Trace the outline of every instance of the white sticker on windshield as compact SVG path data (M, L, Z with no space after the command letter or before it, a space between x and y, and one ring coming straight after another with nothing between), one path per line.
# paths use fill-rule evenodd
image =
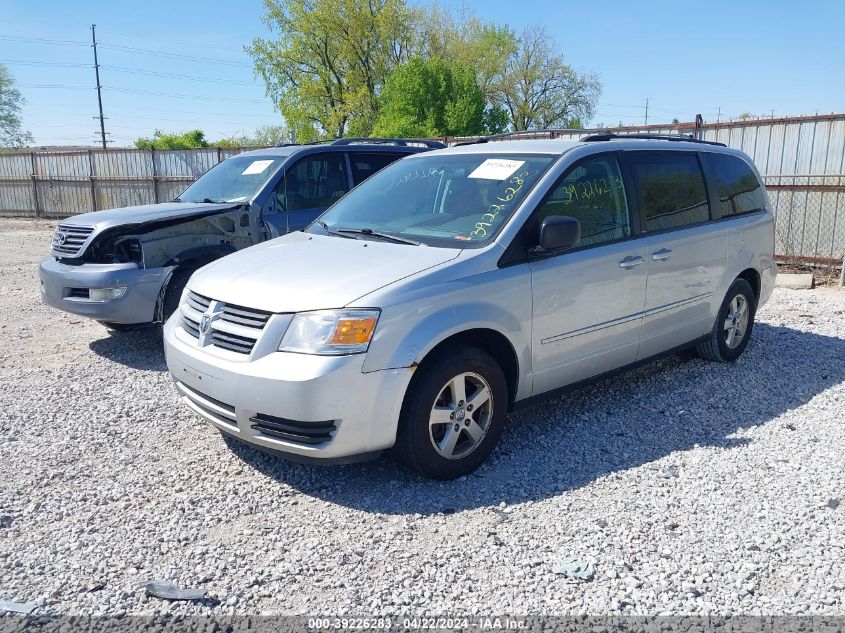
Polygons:
M499 181L504 180L511 176L516 170L524 164L524 161L519 161L503 159L487 159L476 168L473 172L468 175L468 178L486 179Z
M259 174L266 170L273 162L271 158L270 160L257 160L252 162L242 173L242 175L250 175Z

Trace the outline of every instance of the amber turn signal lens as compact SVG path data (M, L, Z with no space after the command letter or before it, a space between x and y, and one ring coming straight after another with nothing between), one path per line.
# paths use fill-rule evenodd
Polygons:
M367 317L358 319L340 319L329 342L333 345L354 345L367 344L370 340L373 334L378 318L374 317Z

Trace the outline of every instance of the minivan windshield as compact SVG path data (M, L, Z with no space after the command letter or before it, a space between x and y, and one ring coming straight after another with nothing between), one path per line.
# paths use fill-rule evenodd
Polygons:
M376 239L454 248L477 247L489 242L512 214L521 201L557 156L541 154L500 154L468 153L464 154L425 154L397 161L372 176L340 200L309 227L308 231L362 239Z
M185 190L176 200L183 202L243 202L252 198L264 185L283 162L284 157L269 157L251 156L249 157L233 157L223 161L208 171Z

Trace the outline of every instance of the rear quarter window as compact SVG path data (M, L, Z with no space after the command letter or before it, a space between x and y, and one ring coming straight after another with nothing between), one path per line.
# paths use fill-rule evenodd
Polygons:
M752 169L745 161L738 157L726 154L708 153L701 154L709 172L715 180L718 192L720 212L722 217L744 214L763 210L766 205L766 199L763 187Z

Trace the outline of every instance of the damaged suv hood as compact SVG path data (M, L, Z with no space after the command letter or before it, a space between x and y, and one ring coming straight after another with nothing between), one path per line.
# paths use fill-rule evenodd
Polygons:
M190 290L210 298L237 305L279 313L340 308L369 293L414 274L456 258L462 250L398 244L373 240L352 239L296 232L240 251L209 264L194 274L188 284Z
M235 208L245 203L239 202L211 203L170 202L157 204L118 208L81 214L62 221L62 225L93 227L97 233L109 228L126 225L139 224L154 221L163 221L191 216L197 214L211 213Z

